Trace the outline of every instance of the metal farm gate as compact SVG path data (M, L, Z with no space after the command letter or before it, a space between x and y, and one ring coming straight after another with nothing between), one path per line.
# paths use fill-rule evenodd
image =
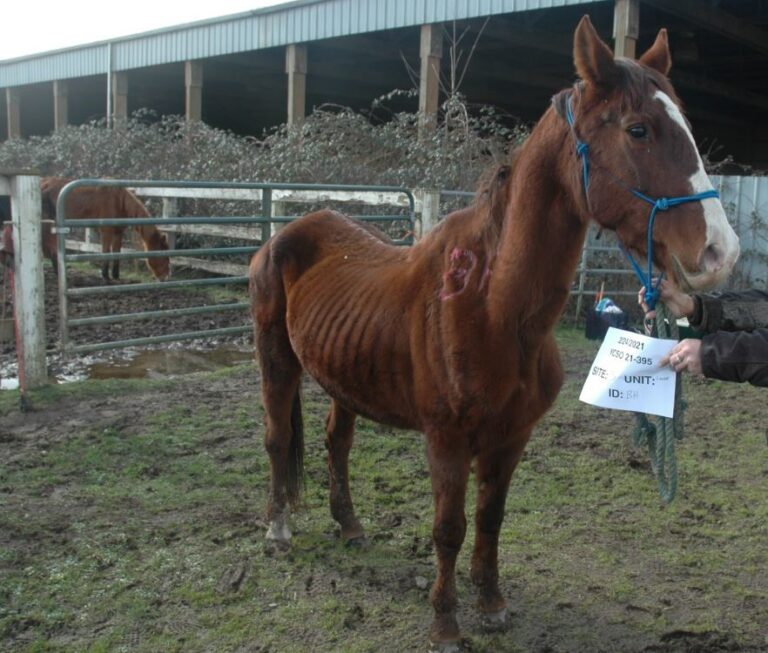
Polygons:
M66 354L80 354L95 351L250 332L251 324L207 330L163 333L139 338L98 342L74 342L70 332L73 327L111 324L132 321L167 318L172 326L174 316L207 314L223 311L241 311L247 313L248 304L240 302L217 303L178 309L160 310L70 318L69 302L74 298L151 290L164 293L184 288L247 284L246 265L223 264L219 261L205 261L194 257L250 255L283 224L298 217L281 214L288 205L340 201L371 205L394 204L400 207L400 213L385 215L352 215L355 219L382 224L404 222L406 237L399 243L411 242L414 233L415 207L414 196L410 190L400 187L265 183L226 183L212 182L79 179L71 182L62 189L57 202L56 232L58 241L58 261L61 349ZM94 245L67 239L73 229L109 226L132 227L150 225L165 229L174 226L176 230L198 231L211 236L220 236L254 241L254 245L231 247L205 247L190 249L176 249L171 238L170 249L157 251L124 251L118 254L98 253ZM69 287L66 264L83 261L111 262L116 260L167 256L173 258L183 257L198 263L194 266L218 272L220 276L146 283L112 284L84 287ZM132 189L140 197L155 196L163 199L164 217L138 218L105 217L98 219L68 219L65 209L67 198L74 190L82 187L116 187ZM261 210L257 215L233 216L179 216L176 210L178 198L215 199L258 202ZM86 253L67 253L68 249L86 250ZM256 230L244 227L261 226Z

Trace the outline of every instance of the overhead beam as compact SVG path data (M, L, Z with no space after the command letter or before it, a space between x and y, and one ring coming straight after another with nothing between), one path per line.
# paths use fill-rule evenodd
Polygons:
M675 82L687 88L707 94L725 97L738 104L768 111L768 97L749 92L730 84L724 83L673 69L671 76Z
M738 42L742 43L761 53L768 54L768 32L755 26L748 22L699 0L642 0L647 4L684 19L694 24Z

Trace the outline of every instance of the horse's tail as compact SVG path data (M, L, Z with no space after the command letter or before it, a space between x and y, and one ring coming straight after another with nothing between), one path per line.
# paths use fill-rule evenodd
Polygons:
M291 438L289 446L288 463L288 469L286 483L287 498L292 507L296 509L304 483L304 435L302 410L300 392L298 387L293 398L291 413Z

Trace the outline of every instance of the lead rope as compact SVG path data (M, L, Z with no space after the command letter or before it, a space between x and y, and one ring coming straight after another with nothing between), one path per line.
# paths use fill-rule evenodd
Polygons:
M684 413L686 406L682 394L682 384L680 374L678 374L675 390L675 400L673 418L651 416L641 413L635 413L636 423L632 436L633 444L638 447L645 446L648 450L651 466L657 481L659 494L663 504L668 505L674 499L677 488L677 464L675 448L675 441L684 439ZM679 332L676 321L661 302L656 309L656 317L651 336L663 338L679 339Z

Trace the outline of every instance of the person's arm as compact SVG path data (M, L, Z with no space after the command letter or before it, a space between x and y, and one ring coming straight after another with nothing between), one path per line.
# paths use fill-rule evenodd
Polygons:
M701 371L706 377L737 382L746 382L758 386L768 387L768 329L756 329L751 331L741 331L731 332L721 331L703 336L700 349Z
M744 291L702 294L693 294L695 309L689 319L691 326L706 333L713 333L720 330L733 331L763 329L768 328L768 293L760 290L752 289Z

